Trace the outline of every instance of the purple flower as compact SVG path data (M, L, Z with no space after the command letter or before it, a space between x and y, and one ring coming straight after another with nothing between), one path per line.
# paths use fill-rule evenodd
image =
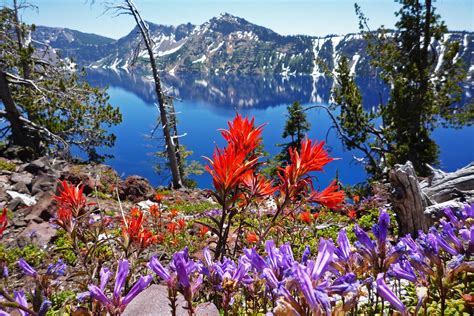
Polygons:
M25 274L32 277L37 277L38 274L36 270L29 265L22 257L17 263L23 272Z
M129 273L129 264L127 260L123 259L124 260L119 260L118 267L115 278L115 283L113 295L114 301L118 301L119 300L121 291L125 283L127 277Z
M138 280L122 300L122 305L125 306L127 305L140 293L150 284L153 279L152 276L148 275L149 276L140 276L139 280Z
M350 247L350 243L346 233L346 229L342 229L339 233L338 235L337 242L338 246L334 251L334 252L338 258L344 261L348 261L351 252Z
M307 304L314 313L319 314L322 308L326 313L327 315L331 315L331 308L328 295L325 290L325 286L323 285L318 286L314 287L310 275L303 266L297 265L295 268L295 275L297 283L299 289L303 295Z
M20 291L14 291L14 298L16 302L18 305L28 308L28 305L27 300L25 294L23 290L18 290ZM25 316L29 314L27 313L21 309L18 309L20 315Z
M379 273L376 280L377 293L384 299L388 301L389 303L403 314L406 314L406 308L405 306L400 300L390 289L387 285L384 280L384 275L383 273Z
M378 224L373 225L372 230L374 234L378 241L379 245L385 244L388 233L388 229L390 224L390 218L388 213L384 210L383 209L380 213L379 220Z
M49 275L54 276L63 276L66 274L66 270L67 266L66 265L61 258L54 264L52 263L48 265L47 272L45 272Z
M356 224L353 230L361 246L367 250L369 254L375 254L375 246L373 242L370 238L368 234L357 225Z
M309 245L308 244L305 248L304 253L303 251L301 262L302 264L306 264L308 260L311 255L311 250Z
M334 252L334 247L333 243L325 239L321 239L319 243L318 254L316 261L310 260L307 265L310 272L311 277L313 280L317 280L321 277L325 270L327 266L332 260Z
M389 274L399 279L405 279L411 282L415 283L417 279L415 272L410 264L407 260L404 260L391 266L390 269Z
M107 297L105 293L105 288L112 273L107 268L103 267L100 272L100 284L98 288L96 285L89 285L88 288L90 297L96 300L107 309L110 311L118 311L122 312L129 303L152 282L152 276L141 276L128 293L122 298L121 293L124 285L129 273L129 264L127 260L123 259L124 260L119 260L115 280L113 296L112 300ZM83 293L82 297L87 296Z

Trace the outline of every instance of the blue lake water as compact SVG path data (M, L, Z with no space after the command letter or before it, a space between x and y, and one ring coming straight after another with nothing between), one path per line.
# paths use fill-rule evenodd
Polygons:
M201 156L211 157L216 145L224 145L218 129L227 127L227 122L233 118L237 112L245 116L254 116L257 124L266 124L263 134L264 146L266 151L273 155L277 154L281 149L275 145L286 142L281 137L286 118L286 106L294 101L298 101L306 106L319 103L326 104L330 96L330 83L322 79L316 82L310 77L271 78L253 77L199 77L192 75L180 78L172 77L163 79L169 94L176 96L175 107L178 113L178 126L179 134L187 133L179 141L195 153L189 158L203 164L207 163ZM122 176L139 175L146 177L155 185L168 185L170 176L157 174L153 168L159 160L152 154L163 147L162 141L156 137L150 140L150 135L156 124L158 112L154 102L153 85L149 80L125 73L91 73L88 80L93 84L103 86L107 85L111 104L120 107L123 115L123 123L111 129L117 136L116 147L102 151L115 156L105 162L117 170ZM309 110L307 113L312 127L307 137L318 140L325 140L331 155L340 159L329 164L323 173L318 174L319 184L323 188L337 175L343 183L354 184L365 181L366 176L364 168L353 159L359 153L345 151L334 130L329 130L331 125L329 116L323 110ZM452 171L474 161L474 127L466 127L462 129L437 129L433 134L440 147L440 166L443 170ZM379 90L386 99L387 92L380 83L360 79L364 99L369 106L375 106L380 97ZM201 188L210 188L212 184L211 177L205 173L194 178ZM155 136L161 136L159 129Z

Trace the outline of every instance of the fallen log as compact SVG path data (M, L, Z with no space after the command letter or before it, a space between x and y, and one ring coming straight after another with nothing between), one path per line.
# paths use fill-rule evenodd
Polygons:
M429 177L421 179L417 177L414 169L412 163L409 161L403 165L397 165L390 171L389 176L391 191L391 200L393 208L398 218L400 235L410 234L417 237L419 230L426 232L433 222L442 215L442 210L447 207L458 208L462 207L466 203L474 203L474 162L454 172L448 173L431 167L432 173Z

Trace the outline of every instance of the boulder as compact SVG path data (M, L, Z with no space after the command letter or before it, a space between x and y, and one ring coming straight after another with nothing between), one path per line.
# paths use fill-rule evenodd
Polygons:
M41 171L45 172L51 169L51 165L49 159L46 157L42 157L40 158L35 160L31 162L27 165L25 167L25 171L29 172L33 174L36 174Z
M119 184L119 195L121 199L126 199L135 203L145 200L150 199L155 195L155 191L148 181L144 177L136 176L130 176L126 178L123 182Z
M37 193L50 191L54 192L56 191L57 181L57 176L39 171L38 174L33 181L31 192L34 195L38 194Z
M18 237L17 242L20 247L32 243L42 247L46 246L56 234L56 230L50 223L46 222L41 223L31 222L27 227Z
M56 203L54 199L54 194L50 191L46 192L43 192L37 195L38 201L35 205L29 207L25 210L25 214L27 214L25 218L26 221L33 221L37 222L48 221L55 215L56 209Z
M25 172L21 173L13 173L10 178L11 182L16 183L22 183L26 185L26 186L30 186L32 182L33 178L33 175L29 173Z
M22 182L18 182L17 184L16 182L12 188L12 191L14 191L25 194L30 194L30 192L26 184Z
M170 303L168 299L168 290L166 286L162 285L156 285L154 284L139 294L126 308L122 315L125 316L136 316L134 315L148 316L171 315L171 309L169 305ZM195 316L219 316L219 312L216 306L212 303L206 302L195 307ZM187 316L189 311L185 308L187 303L185 302L184 297L180 294L178 294L176 316Z

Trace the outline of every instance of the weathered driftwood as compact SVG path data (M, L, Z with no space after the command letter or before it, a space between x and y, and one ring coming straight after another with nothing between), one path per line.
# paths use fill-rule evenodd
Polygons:
M474 163L451 173L447 173L440 170L432 168L432 175L424 179L417 179L413 166L410 161L403 165L396 165L389 175L392 191L391 198L393 207L398 216L400 228L400 233L403 235L408 234L417 235L418 230L426 231L433 221L441 215L444 208L449 207L459 208L465 204L474 202Z
M415 173L412 163L409 161L403 165L396 165L395 168L390 171L389 175L390 183L392 188L391 193L391 199L392 205L398 217L399 225L399 233L403 236L409 233L416 237L418 230L426 231L431 224L431 220L424 212L425 205L423 199L423 194L418 180Z

